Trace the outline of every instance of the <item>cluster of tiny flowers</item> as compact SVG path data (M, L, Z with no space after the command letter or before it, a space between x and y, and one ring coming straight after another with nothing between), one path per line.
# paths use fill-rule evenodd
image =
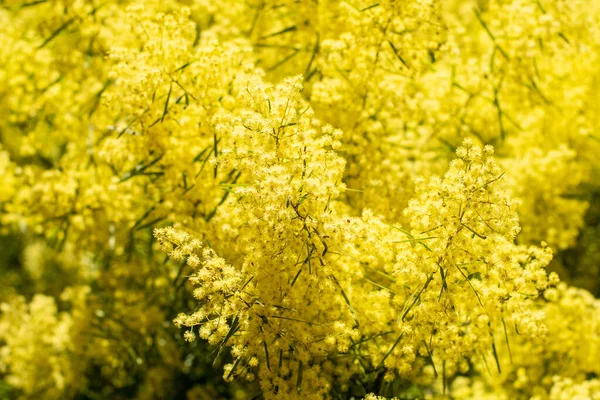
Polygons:
M600 2L580 0L324 0L106 0L7 0L0 5L0 333L0 399L154 398L383 399L390 398L543 400L600 399L600 218L600 135Z

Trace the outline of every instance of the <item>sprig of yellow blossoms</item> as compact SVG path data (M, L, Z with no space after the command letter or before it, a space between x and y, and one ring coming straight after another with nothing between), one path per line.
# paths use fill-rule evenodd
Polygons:
M599 399L600 304L593 294L560 282L559 276L598 292L599 257L598 172L600 9L594 2L557 0L436 1L298 0L10 1L0 4L0 237L4 251L0 258L0 397L29 399L110 398L207 398L252 396L265 399L382 398L491 399Z

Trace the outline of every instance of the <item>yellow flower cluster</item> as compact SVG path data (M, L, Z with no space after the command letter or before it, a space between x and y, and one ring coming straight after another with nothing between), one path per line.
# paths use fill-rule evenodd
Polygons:
M600 367L597 361L597 354L600 347L600 302L584 290L567 287L563 282L555 288L546 289L543 296L548 301L540 308L544 313L544 324L548 332L542 341L528 341L517 335L510 336L510 349L506 348L501 351L506 367L502 374L490 377L489 382L499 392L504 392L509 399L548 399L577 398L578 393L589 391L588 399L599 393L592 389L599 386L597 377L600 373Z
M0 351L0 371L7 374L7 383L22 390L24 398L34 398L41 395L49 399L60 399L64 396L71 397L86 385L82 370L78 368L80 354L76 353L78 338L72 315L64 312L58 312L54 297L37 294L28 302L22 297L15 297L11 303L5 303L1 305L2 318L0 322L0 339L4 344Z
M395 398L466 399L597 399L600 392L600 263L599 166L600 5L582 0L322 0L107 0L9 0L0 5L0 330L0 398L262 398L266 399Z

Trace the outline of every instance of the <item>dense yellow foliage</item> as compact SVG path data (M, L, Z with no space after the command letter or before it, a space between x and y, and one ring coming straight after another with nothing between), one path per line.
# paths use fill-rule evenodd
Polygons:
M545 400L600 399L600 275L600 68L600 2L579 0L168 0L120 1L70 0L10 1L0 2L0 297L0 399L205 399L228 398L301 399L389 398Z

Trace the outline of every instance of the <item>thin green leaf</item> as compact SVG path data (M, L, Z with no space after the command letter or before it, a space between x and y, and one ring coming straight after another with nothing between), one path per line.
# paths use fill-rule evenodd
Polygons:
M296 388L298 393L302 392L301 391L301 388L303 376L303 363L304 362L300 361L299 362L297 377Z
M388 39L387 40L394 53L399 60L406 68L410 69L409 65L406 62L402 57L397 49L393 43Z
M270 362L270 360L268 348L266 341L263 341L263 345L265 353L266 362L268 370L271 371Z
M275 32L261 37L261 39L265 39L274 37L280 35L290 32L296 31L297 29L296 25L292 25Z
M331 276L333 280L340 290L343 297L352 315L354 320L356 323L357 327L360 326L357 314L355 310L351 304L349 299L346 294L339 282L333 274L331 274Z
M169 101L171 96L172 90L172 81L169 88L169 90L165 104L162 116L161 117L161 123L165 122L164 121L164 119L168 111Z
M513 363L512 354L509 341L506 324L503 316L501 317L502 321L505 338L505 341L507 346L509 357L511 364Z
M500 374L502 373L500 363L497 352L496 346L494 340L492 343L492 347L493 353L498 371L499 375ZM492 337L493 339L493 336Z
M414 300L413 301L408 307L403 314L401 318L403 322L405 318L411 310L419 300L421 295L425 289L426 289L433 278L433 274L431 274L426 281L416 296L414 296Z
M477 292L471 283L470 280L461 268L456 264L454 264L456 267L466 280L469 285L477 298L479 303L483 308L483 305L478 293Z
M241 357L238 357L234 363L233 367L231 369L228 374L226 378L226 380L229 379L238 365L241 359Z
M71 18L62 25L54 32L47 38L44 41L38 48L40 48L40 49L44 47L54 39L63 31L69 27L69 26L75 22L75 18Z
M376 369L377 369L383 365L385 361L393 351L403 337L403 333L401 333L392 346L384 356L381 361L380 361L376 367Z

